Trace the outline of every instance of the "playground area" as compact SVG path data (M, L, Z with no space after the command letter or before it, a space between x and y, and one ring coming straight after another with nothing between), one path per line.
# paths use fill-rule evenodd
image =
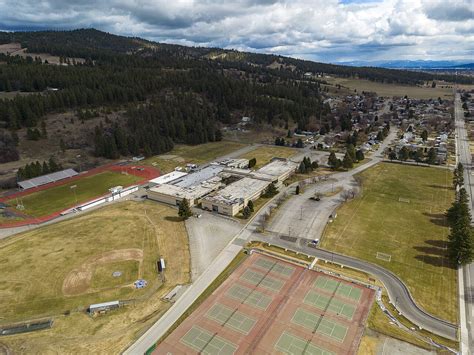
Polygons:
M373 290L318 272L306 269L271 257L254 253L245 260L217 290L207 299L155 349L155 354L235 354L257 353L262 354L276 353L299 354L352 354L356 353L365 325L367 315L374 298Z

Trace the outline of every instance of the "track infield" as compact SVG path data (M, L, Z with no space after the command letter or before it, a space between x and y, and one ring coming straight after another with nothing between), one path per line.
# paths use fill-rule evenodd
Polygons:
M323 355L356 353L365 325L367 315L374 298L373 290L267 256L253 253L229 277L219 288L215 291L154 350L154 354L240 354L255 353L314 354Z

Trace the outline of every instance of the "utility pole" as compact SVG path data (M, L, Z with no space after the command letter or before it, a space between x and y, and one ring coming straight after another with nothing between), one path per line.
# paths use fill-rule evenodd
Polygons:
M77 198L76 191L77 185L74 185L70 186L70 189L73 191L75 199L76 205L77 203Z

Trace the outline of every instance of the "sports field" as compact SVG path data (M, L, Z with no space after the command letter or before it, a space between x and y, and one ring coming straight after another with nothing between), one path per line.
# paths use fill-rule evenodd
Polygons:
M244 144L228 141L221 141L217 142L212 142L193 146L189 145L177 145L173 150L168 153L151 157L139 163L151 165L159 169L163 173L167 173L173 171L178 166L184 166L188 163L193 163L198 165L210 162L221 156L228 154L245 146Z
M63 185L56 186L29 194L19 198L15 198L7 201L8 205L15 206L21 201L25 209L20 212L33 217L40 217L49 215L56 212L64 210L77 204L83 203L96 197L109 193L108 189L115 186L124 186L131 185L143 179L131 174L124 175L119 172L109 171L105 171L100 173L73 180ZM77 187L71 189L72 185Z
M278 146L266 145L268 146L261 146L252 151L251 151L240 156L239 158L243 158L248 159L256 158L256 164L254 168L259 168L268 163L275 157L284 158L288 158L298 153L298 149L286 147Z
M448 85L452 88L443 87L447 85L442 84L438 85L434 88L423 86L424 87L383 83L354 78L334 78L324 78L324 80L334 85L338 84L345 87L338 92L353 93L356 89L359 93L363 91L375 92L380 96L392 97L395 96L403 97L406 95L411 98L424 99L436 99L440 97L443 99L453 99L453 92L452 85Z
M1 339L16 352L35 353L59 352L64 353L118 353L135 337L135 333L159 317L169 306L169 302L160 301L162 297L178 284L188 284L190 271L188 241L184 223L175 219L176 210L156 203L127 201L111 205L89 213L82 214L76 218L50 225L0 241L0 325L26 320L52 316L55 320L53 328L47 331L20 335ZM100 317L93 318L84 313L89 304L114 300L133 301L130 305ZM156 261L161 255L166 261L166 282L162 282L156 270ZM140 278L147 280L149 286L138 290L133 287L133 282Z
M241 264L219 288L211 295L154 350L156 354L178 353L195 354L268 354L275 353L298 354L318 354L322 355L355 353L365 326L366 317L374 297L373 290L353 284L273 258L254 253Z
M337 212L337 217L333 223L329 224L322 239L322 247L340 253L357 257L380 265L394 272L406 283L415 300L427 311L449 321L457 322L457 294L456 271L449 263L446 257L446 245L449 232L445 222L444 213L453 200L454 194L452 187L452 173L445 169L421 167L387 163L382 163L361 173L362 185L362 194L355 199L344 204Z

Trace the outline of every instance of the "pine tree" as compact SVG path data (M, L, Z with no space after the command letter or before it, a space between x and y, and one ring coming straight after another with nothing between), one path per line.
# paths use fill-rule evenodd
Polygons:
M257 161L256 162L256 158L253 158L249 160L248 168L250 169L254 167L255 166Z
M329 167L333 169L337 169L338 167L338 160L336 156L334 151L331 151L328 159L328 163Z
M254 204L252 200L249 200L247 204L247 206L253 214L254 211Z
M359 161L359 162L364 160L365 158L365 156L362 150L361 151L360 149L356 151L356 160Z
M274 183L272 182L267 188L264 193L263 196L267 198L275 196L278 192L278 191Z
M247 206L246 205L243 209L242 214L245 219L247 219L251 216L252 212L251 212L249 207Z
M295 190L295 194L298 195L300 194L300 187L301 186L297 185Z
M344 157L342 163L343 168L348 169L354 168L353 167L353 162L351 157L349 153L347 152L346 152Z
M178 215L184 220L185 220L192 216L192 212L187 199L183 199L181 203L179 205Z

